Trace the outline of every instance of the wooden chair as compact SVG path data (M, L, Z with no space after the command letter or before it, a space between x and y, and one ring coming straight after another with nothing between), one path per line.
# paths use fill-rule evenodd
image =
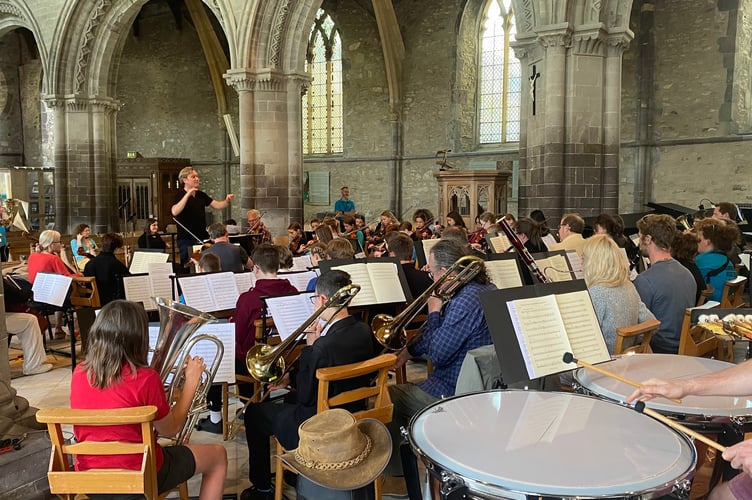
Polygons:
M345 365L317 369L316 375L319 382L317 408L318 413L336 407L359 401L369 402L373 397L373 403L368 405L368 409L354 413L355 419L374 418L386 424L392 421L393 406L387 388L388 372L397 359L394 354L383 354L369 360ZM358 377L377 372L376 380L374 385L351 390L329 397L329 386L331 382ZM283 478L283 471L289 468L277 457L285 451L277 441L276 445L275 486L275 500L282 500ZM375 500L381 500L381 477L375 481Z
M726 309L746 307L746 302L744 301L743 294L747 282L747 278L739 275L737 278L725 282L721 301L720 308Z
M620 327L616 329L616 340L614 350L614 354L625 354L630 352L639 353L653 353L650 345L650 341L654 333L659 329L661 322L655 319L650 319L640 323L624 327ZM627 339L632 340L625 346ZM642 336L641 341L638 336Z
M682 355L704 357L711 356L721 360L733 360L733 354L731 344L726 346L723 341L714 334L699 326L691 324L691 308L686 309L682 325L678 354Z
M711 284L707 284L706 289L702 290L700 295L696 304L697 307L704 305L707 301L714 293L714 288Z
M134 408L85 410L55 407L39 409L36 415L38 421L47 424L52 446L48 477L51 492L61 498L72 500L77 494L95 493L110 494L118 493L129 494L143 494L148 500L166 497L167 493L157 495L157 473L154 451L156 446L152 423L157 413L156 406L143 406ZM101 426L115 424L140 424L142 440L136 443L110 441L104 442L96 442L90 441L72 444L67 444L63 435L62 425L78 425ZM70 458L79 455L115 455L118 454L139 454L143 456L141 470L115 469L93 469L86 471L74 471ZM187 499L188 495L186 482L179 485L180 499Z

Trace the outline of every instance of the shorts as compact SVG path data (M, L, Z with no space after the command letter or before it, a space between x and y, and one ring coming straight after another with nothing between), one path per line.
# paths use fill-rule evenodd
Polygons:
M196 464L193 454L189 448L185 446L169 446L163 448L163 464L157 474L157 487L160 494L175 488L180 484L191 478L195 473ZM94 500L130 500L143 499L144 495L120 494L88 494L89 499Z
M744 472L741 472L726 483L729 489L736 499L747 499L752 498L752 477Z

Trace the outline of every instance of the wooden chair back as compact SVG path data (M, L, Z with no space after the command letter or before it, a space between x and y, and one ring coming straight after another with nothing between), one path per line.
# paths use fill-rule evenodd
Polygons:
M73 306L78 307L83 307L98 308L101 306L99 294L95 278L93 277L86 277L74 276L71 285L70 301Z
M704 305L707 301L714 293L714 288L711 284L707 284L705 289L701 291L700 295L696 304L697 307Z
M158 499L155 454L155 441L152 423L157 413L155 405L142 407L101 410L85 410L56 407L40 409L36 415L38 421L47 425L52 445L51 457L48 472L48 479L51 492L63 498L74 498L75 494L90 493L113 494L117 493L142 494L148 499ZM115 424L141 424L141 441L136 443L114 442L87 442L67 444L63 435L62 425L76 425L101 426ZM75 457L79 455L114 455L117 454L142 454L142 465L140 470L111 469L97 469L85 471L75 471L69 460L69 456Z
M630 352L639 353L653 353L650 345L650 341L654 333L659 329L661 322L655 319L650 319L638 324L616 328L616 340L614 350L614 354L625 354ZM638 338L642 336L641 340Z
M739 275L736 279L725 281L720 307L720 309L747 307L743 297L743 293L747 282L747 278Z

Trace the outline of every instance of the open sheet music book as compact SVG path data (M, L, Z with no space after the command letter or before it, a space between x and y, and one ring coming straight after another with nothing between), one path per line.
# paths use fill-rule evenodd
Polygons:
M516 256L511 252L508 259L495 259L484 262L487 273L492 282L497 288L502 289L506 288L519 287L524 285Z
M549 280L553 282L570 281L574 278L569 262L566 257L566 252L563 250L556 251L544 252L532 255L538 267Z
M441 240L439 239L426 239L415 242L415 248L416 256L419 266L422 267L426 265L428 261L428 257L433 246Z
M610 358L585 282L581 280L560 282L541 284L484 292L479 296L501 368L503 383L510 384L525 381L575 368L574 364L564 364L562 359L565 352L571 352L575 358L591 363L605 362Z
M149 263L158 263L162 264L167 262L170 254L155 252L145 252L135 251L128 271L132 274L141 274L148 273L149 269L148 267Z
M237 273L225 272L209 273L183 277L177 277L179 282L186 305L204 312L210 312L226 310L235 308L240 294L248 290L254 281L251 277L253 273Z
M39 272L36 277L32 287L34 300L38 302L50 304L60 307L64 304L66 298L73 278L69 276L53 273Z
M579 254L574 250L567 250L566 253L567 260L569 264L569 267L574 275L575 279L584 279L583 261Z
M503 233L495 233L493 234L486 235L486 239L489 245L489 247L492 253L504 253L513 246L511 242L507 236Z
M213 382L218 383L226 382L231 383L235 383L235 335L233 323L208 323L198 329L191 338L197 335L204 334L209 334L215 336L222 342L224 349L224 353ZM217 353L216 347L214 343L209 341L199 341L190 351L190 356L199 356L203 357L206 365L210 367L213 363ZM151 363L151 359L153 355L153 349L155 348L159 331L159 326L149 326L149 343L150 351L148 355L148 362Z
M314 306L311 300L315 293L313 292L304 292L299 294L272 297L268 297L264 299L267 309L282 340L284 340L307 320L314 313Z
M133 275L122 277L123 281L125 296L127 300L135 302L141 302L147 311L157 310L157 306L154 297L173 298L172 283L170 277L172 273L172 264L168 263L147 263L148 274Z
M305 255L301 256L293 256L293 266L289 271L307 271L312 265L310 255Z
M395 258L381 258L362 260L340 260L324 261L320 263L322 273L337 269L350 273L352 283L361 286L361 290L349 304L353 307L376 304L384 304L406 302L409 294L405 277L400 262Z
M515 334L519 343L530 379L553 374L577 367L573 363L565 364L562 359L564 353L571 352L575 358L592 364L609 360L610 358L589 294L586 290L559 294L554 294L511 301L506 304L510 314Z
M278 273L278 278L287 279L297 290L301 292L305 292L308 284L310 280L317 276L318 276L315 271L302 271L300 272L282 272Z

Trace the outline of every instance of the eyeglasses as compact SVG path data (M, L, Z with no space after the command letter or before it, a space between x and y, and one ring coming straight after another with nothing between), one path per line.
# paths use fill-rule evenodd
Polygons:
M313 295L309 297L309 301L310 300L312 304L315 304L316 299L321 295Z
M60 244L61 242L61 240L57 240L55 241L51 242L54 244Z

